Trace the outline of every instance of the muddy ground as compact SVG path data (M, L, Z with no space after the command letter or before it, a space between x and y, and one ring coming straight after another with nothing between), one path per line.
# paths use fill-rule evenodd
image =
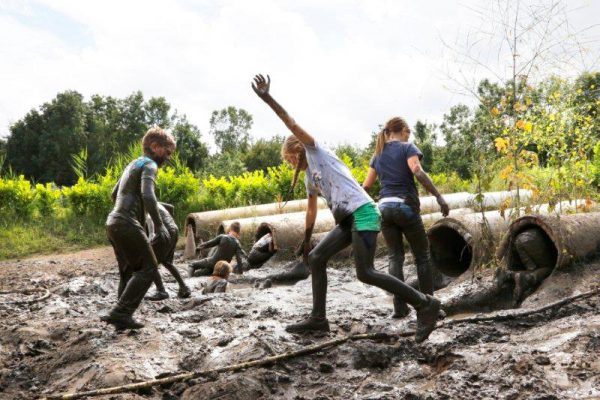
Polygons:
M182 300L175 298L177 283L162 270L171 298L160 303L144 302L135 316L148 324L144 330L116 332L99 321L98 315L114 304L118 275L111 248L101 248L76 253L0 262L0 292L32 288L49 288L52 294L48 299L30 305L7 303L34 298L40 294L0 294L0 399L38 398L45 395L119 385L152 378L167 373L217 367L285 352L352 333L405 331L414 327L414 312L405 320L391 320L391 297L380 290L358 282L349 263L339 262L329 270L328 312L332 330L329 334L301 336L285 333L284 326L308 313L311 307L310 280L261 290L248 283L234 284L232 293L204 296L195 291L192 299ZM416 345L411 337L390 341L358 341L270 366L231 374L216 375L136 393L99 397L106 399L235 399L276 398L299 399L547 399L600 398L600 300L597 296L552 311L512 321L457 325L436 330L424 344ZM556 274L523 305L533 307L589 289L600 274L600 262L579 265L569 272ZM246 274L244 279L263 276L281 267L276 264ZM205 278L192 278L187 281L196 290ZM448 288L437 293L442 299L454 289ZM384 269L385 259L379 258L376 267ZM179 263L182 273L186 264Z

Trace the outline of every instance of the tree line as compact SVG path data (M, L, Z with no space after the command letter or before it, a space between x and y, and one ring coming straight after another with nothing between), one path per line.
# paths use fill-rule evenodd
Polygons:
M188 121L186 115L173 110L164 97L145 98L140 91L122 99L94 94L87 102L79 92L69 91L57 94L54 99L32 110L11 126L8 138L0 143L0 159L4 158L4 167L35 182L53 182L59 185L72 185L77 178L70 159L83 150L87 150L86 170L89 175L102 174L115 156L122 153L132 144L138 142L149 127L155 124L171 129L176 139L179 156L185 165L198 176L234 176L246 171L264 170L280 164L280 147L284 137L275 134L269 139L254 139L250 133L253 123L252 115L245 110L231 106L213 112L210 119L210 131L218 150L211 156L199 128ZM493 164L506 157L500 138L509 139L518 133L527 139L519 141L519 152L528 151L534 154L538 164L544 166L551 157L546 137L559 134L566 138L562 146L575 146L581 138L569 136L571 131L586 129L587 139L597 142L600 137L600 73L583 73L571 80L552 77L533 86L522 87L526 83L481 81L477 88L478 103L474 108L459 103L446 112L438 125L416 120L413 126L414 140L424 154L423 165L428 172L456 174L462 179L474 179L483 164L501 169ZM366 148L343 143L335 148L338 155L349 157L354 165L364 165L370 159L379 127L373 129L371 142ZM520 128L510 127L517 133L507 133L507 118L517 119ZM546 126L547 132L527 131L533 120L535 127ZM550 129L552 118L561 120L560 129ZM593 146L586 146L587 160L592 158Z

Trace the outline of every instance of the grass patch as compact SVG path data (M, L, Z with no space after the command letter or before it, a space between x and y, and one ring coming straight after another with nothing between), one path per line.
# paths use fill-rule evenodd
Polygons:
M75 218L50 218L37 221L20 221L16 220L4 223L0 227L0 260L19 258L35 254L61 253L108 244L104 225L94 224Z

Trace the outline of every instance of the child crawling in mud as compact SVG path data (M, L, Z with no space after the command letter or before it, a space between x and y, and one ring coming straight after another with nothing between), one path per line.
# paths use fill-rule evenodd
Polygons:
M235 255L237 263L234 272L239 274L243 274L243 265L244 261L247 257L241 246L239 239L241 231L241 226L239 222L235 221L229 227L227 234L222 234L209 241L202 243L198 246L198 250L206 249L216 247L216 249L207 257L188 265L188 273L190 277L197 276L207 276L211 275L216 264L220 261L225 261L229 263Z
M228 291L228 279L232 269L231 265L225 261L220 261L216 263L212 274L208 281L201 291L202 294L217 293L223 293Z
M175 141L172 135L159 127L153 127L147 131L142 140L144 155L131 162L124 170L112 193L114 207L106 221L107 235L118 261L120 277L117 303L108 314L102 316L101 320L113 325L118 329L138 329L145 326L133 319L133 314L140 304L156 275L158 266L150 241L144 229L145 213L149 214L153 222L156 233L154 241L170 242L170 234L160 215L157 200L154 193L157 170L168 160L175 149Z
M296 184L300 171L306 170L305 182L308 197L303 248L303 258L312 272L312 284L313 306L311 314L303 321L286 327L287 332L320 331L330 331L326 313L327 273L326 268L328 260L334 255L348 246L352 245L357 276L360 281L379 287L398 296L417 310L417 330L415 339L418 343L426 340L435 326L441 303L432 296L424 294L414 289L395 277L375 270L373 264L375 253L377 236L380 229L380 216L377 206L365 191L352 176L348 168L339 160L335 154L319 145L312 136L299 126L273 98L270 94L270 78L266 79L261 75L256 75L251 87L259 97L268 104L293 134L286 139L282 147L282 157L295 168L292 186ZM317 202L317 195L321 195L326 199L336 221L336 226L310 251L310 241L318 209Z
M189 288L185 283L178 270L173 264L174 254L179 234L179 231L173 217L173 205L158 202L158 206L159 214L170 235L170 240L166 241L166 238L160 237L152 241L152 247L158 263L163 265L177 281L179 288L177 296L180 298L186 298L190 296L191 292ZM161 301L170 297L166 290L159 271L157 268L154 281L156 288L156 292L149 296L144 298L151 301Z

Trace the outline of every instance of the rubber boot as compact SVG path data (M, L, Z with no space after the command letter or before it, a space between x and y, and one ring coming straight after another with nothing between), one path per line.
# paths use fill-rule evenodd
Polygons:
M116 330L135 329L141 329L145 325L135 320L129 315L120 315L116 313L112 312L108 314L101 316L100 320L114 326Z

